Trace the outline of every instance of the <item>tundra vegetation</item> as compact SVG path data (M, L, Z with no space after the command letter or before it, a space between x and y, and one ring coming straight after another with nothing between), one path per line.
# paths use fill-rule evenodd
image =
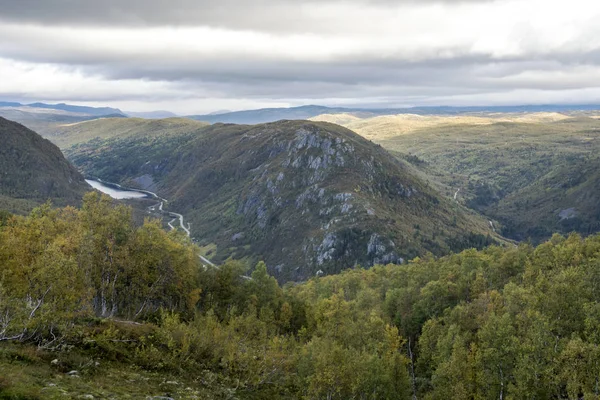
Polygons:
M527 244L465 251L440 258L422 256L400 265L377 265L370 269L354 268L337 274L281 287L260 261L250 272L240 263L230 259L218 268L201 265L197 248L183 233L164 231L157 221L148 220L140 227L132 222L130 209L95 193L86 195L81 209L40 206L27 216L2 215L0 233L0 398L15 399L170 396L177 398L244 399L284 398L315 399L459 399L537 398L598 399L600 374L600 236L555 236L537 247Z

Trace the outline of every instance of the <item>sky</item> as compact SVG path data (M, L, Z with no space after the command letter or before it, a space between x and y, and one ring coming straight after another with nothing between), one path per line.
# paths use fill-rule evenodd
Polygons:
M27 102L41 101L116 107L129 111L169 110L184 115L218 111L317 104L335 106L398 107L435 105L600 104L600 0L317 0L0 0L0 100Z

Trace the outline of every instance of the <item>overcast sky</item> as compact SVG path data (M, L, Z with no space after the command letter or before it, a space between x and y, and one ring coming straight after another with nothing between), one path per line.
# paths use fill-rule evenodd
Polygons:
M594 0L453 0L314 0L102 0L0 0L0 100L61 102L114 106L131 111L168 110L183 114L277 106L291 106L308 104L368 106L539 104L558 103L600 103L600 1Z

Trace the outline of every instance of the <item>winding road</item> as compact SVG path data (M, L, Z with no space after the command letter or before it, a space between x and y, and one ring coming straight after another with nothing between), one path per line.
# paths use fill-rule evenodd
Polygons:
M131 191L143 193L151 196L161 201L155 205L148 207L149 211L155 211L157 210L164 214L168 215L174 219L168 222L168 226L173 230L178 229L173 224L174 221L179 220L179 224L181 228L186 234L189 237L191 237L191 228L190 223L187 223L187 228L184 223L184 218L182 214L164 210L164 203L168 203L168 200L164 199L153 192L141 189L127 188L115 183L107 182L97 178L93 179L103 184L117 187L124 191ZM199 256L201 261L207 265L216 268L220 268L202 255Z

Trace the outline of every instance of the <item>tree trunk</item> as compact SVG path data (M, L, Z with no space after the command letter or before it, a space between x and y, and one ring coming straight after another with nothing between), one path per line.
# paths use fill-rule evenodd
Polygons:
M409 335L408 342L408 350L410 361L411 382L412 392L413 390L412 400L417 400L417 396L416 381L414 366L414 355L412 351L412 344L410 336Z

